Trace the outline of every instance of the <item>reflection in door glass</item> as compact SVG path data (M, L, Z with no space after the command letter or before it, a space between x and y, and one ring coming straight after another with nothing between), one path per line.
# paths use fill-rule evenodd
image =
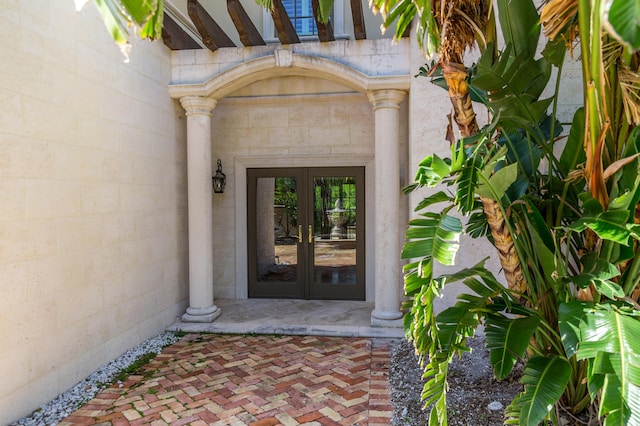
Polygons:
M357 233L356 214L356 186L354 177L315 177L313 190L314 198L314 219L313 234L314 254L313 279L316 284L341 284L356 285L356 237Z
M298 236L296 177L268 177L266 178L258 178L257 183L256 217L257 223L257 258L258 282L297 282L297 250Z

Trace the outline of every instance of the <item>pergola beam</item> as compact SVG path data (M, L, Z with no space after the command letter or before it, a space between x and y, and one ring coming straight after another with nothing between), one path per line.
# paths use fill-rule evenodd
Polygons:
M278 36L279 39L282 44L289 44L300 43L300 41L296 31L283 5L281 0L273 0L271 13Z
M201 45L197 42L176 23L169 15L165 13L164 18L164 22L162 30L162 36L164 44L172 50L201 49Z
M362 5L362 0L350 0L351 6L352 18L354 30L354 39L359 40L366 39L366 30L364 17Z
M228 12L238 32L240 39L244 46L249 46L266 45L266 43L246 12L239 0L227 0L227 6Z
M218 48L225 47L236 47L233 42L197 0L188 0L187 6L189 15L195 26L202 38L204 45L212 51L216 51Z
M313 12L318 32L318 37L321 42L335 41L335 38L332 25L330 21L325 24L319 20L319 0L312 0L312 4Z

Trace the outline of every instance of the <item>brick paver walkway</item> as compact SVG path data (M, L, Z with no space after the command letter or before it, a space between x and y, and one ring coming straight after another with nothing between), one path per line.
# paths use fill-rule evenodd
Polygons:
M390 343L383 339L304 336L255 336L190 334L165 349L139 375L131 376L121 388L116 385L107 389L62 421L59 425L239 425L389 425L392 411L388 388L388 375L390 364Z

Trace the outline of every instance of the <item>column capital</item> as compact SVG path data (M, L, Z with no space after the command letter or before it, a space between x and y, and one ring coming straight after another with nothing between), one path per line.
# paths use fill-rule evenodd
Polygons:
M185 96L180 98L180 102L185 110L187 115L206 115L211 116L213 110L217 104L217 100L213 98L198 96Z
M381 108L394 108L399 109L399 105L402 101L406 95L406 91L402 90L392 89L383 89L379 90L371 90L367 92L368 97L370 101L373 105L374 110Z

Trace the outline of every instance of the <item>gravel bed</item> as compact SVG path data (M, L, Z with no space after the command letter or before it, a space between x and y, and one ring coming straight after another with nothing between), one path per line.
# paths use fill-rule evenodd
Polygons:
M75 386L52 401L40 407L29 416L22 418L11 424L11 426L38 426L42 425L53 426L69 415L83 404L87 402L113 382L118 373L131 365L140 357L151 352L160 353L164 347L180 340L174 333L162 333L129 350L114 360L103 366Z
M448 422L449 426L494 426L503 425L505 409L516 394L522 390L522 385L519 381L522 371L522 363L518 363L511 374L503 381L497 382L493 376L488 353L484 346L485 342L484 335L479 333L476 337L469 339L468 343L472 351L463 355L461 359L456 358L449 368L448 380L449 386L447 394ZM402 338L393 348L389 381L390 383L392 404L394 408L392 422L393 426L427 426L430 408L424 409L421 399L421 394L424 384L422 377L423 370L419 366L413 345Z

